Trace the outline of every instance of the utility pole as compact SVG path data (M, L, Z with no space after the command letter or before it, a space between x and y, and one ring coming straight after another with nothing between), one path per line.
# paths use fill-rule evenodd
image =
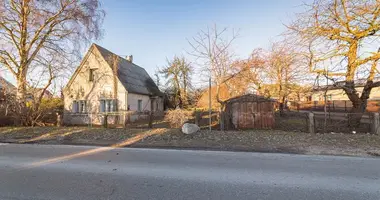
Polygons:
M211 131L211 125L212 123L211 116L212 118L211 113L212 113L211 108L211 104L212 106L211 101L211 76L210 74L209 81L209 131Z
M323 129L324 133L326 133L327 121L327 93L329 88L328 83L329 85L328 80L328 70L325 66L326 85L326 88L324 96L324 131Z

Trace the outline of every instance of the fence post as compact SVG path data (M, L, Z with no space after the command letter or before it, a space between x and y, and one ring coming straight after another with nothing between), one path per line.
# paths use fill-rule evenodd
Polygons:
M108 127L108 116L106 113L104 116L103 127L106 128Z
M308 130L309 128L309 133L313 134L315 133L314 118L314 114L310 112L308 116L309 120L309 124L307 125L309 125Z
M345 110L346 111L347 111L346 106L346 100L344 100Z
M335 107L334 100L332 102L333 106L333 110L335 113Z
M372 133L378 135L380 132L380 123L379 118L380 120L379 115L379 113L374 113L373 118L373 124L372 122L373 126L372 129Z
M195 124L199 126L200 116L201 112L199 111L195 110Z
M61 125L61 115L58 113L56 113L57 117L57 127L60 127Z
M149 116L149 128L153 128L153 113L154 112L150 111Z
M220 130L223 131L224 131L224 111L220 111L219 113L220 115L219 120L220 126Z

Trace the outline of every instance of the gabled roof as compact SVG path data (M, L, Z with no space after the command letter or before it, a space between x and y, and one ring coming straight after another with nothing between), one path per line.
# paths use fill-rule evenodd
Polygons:
M162 96L162 94L157 86L146 71L145 69L133 63L128 61L124 58L119 56L104 48L96 44L93 44L100 53L104 59L109 65L112 69L113 63L112 57L117 56L118 58L118 68L117 75L120 81L125 88L129 93L134 93L148 95Z
M10 91L15 91L16 89L16 87L12 84L2 77L0 75L0 89L5 88L6 88Z
M157 96L163 96L163 94L145 70L145 69L135 64L130 62L125 59L98 45L93 43L86 54L86 55L81 62L80 66L76 70L66 86L65 89L69 87L82 66L86 61L93 50L96 49L98 50L100 54L107 63L112 70L113 66L113 58L116 56L118 59L118 64L117 77L124 87L129 93L134 93L146 95Z

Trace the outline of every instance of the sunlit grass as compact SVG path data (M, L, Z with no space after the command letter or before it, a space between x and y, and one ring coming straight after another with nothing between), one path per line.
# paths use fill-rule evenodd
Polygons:
M19 141L19 143L23 143L34 142L36 141L50 139L56 136L67 136L72 134L81 132L87 129L85 128L76 129L70 130L73 128L68 128L68 133L66 129L58 129L42 135L40 136L35 137L30 139L27 139ZM61 133L62 132L64 133Z
M132 137L121 142L115 144L108 147L101 147L77 153L61 156L48 159L32 163L27 165L26 167L30 168L31 167L36 167L55 163L73 159L76 158L95 154L111 150L116 148L123 147L133 144L145 138L153 135L157 135L164 134L167 129L162 128L160 129L148 130L138 134Z
M25 127L2 127L4 128L0 128L0 134L6 134L10 133L14 131L19 131L27 128Z

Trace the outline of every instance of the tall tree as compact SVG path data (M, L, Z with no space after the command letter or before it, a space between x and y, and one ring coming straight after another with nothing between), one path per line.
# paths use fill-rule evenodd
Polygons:
M189 91L191 88L192 87L191 82L191 76L193 72L193 69L190 63L183 57L183 56L179 58L179 64L181 80L182 93L181 91L182 96L179 98L182 98L182 101L184 105L184 107L188 107L190 102L189 101Z
M244 94L253 85L257 85L258 81L259 69L263 66L263 62L261 49L255 49L248 59L235 60L233 52L232 45L237 37L236 31L229 32L227 28L220 29L219 30L215 24L212 28L208 27L205 31L201 31L189 42L193 50L190 54L196 57L200 61L201 71L204 72L209 71L209 74L203 73L204 75L211 76L214 86L211 90L212 92L215 87L215 95L213 95L211 102L213 102L214 96L219 105L220 110L224 110L226 100L232 97Z
M8 0L6 1L0 1L0 60L1 66L6 68L14 76L17 81L17 99L21 106L25 105L26 92L28 84L27 76L32 76L31 71L38 67L38 71L47 72L48 79L45 85L50 85L52 80L68 67L73 55L77 55L80 45L89 41L94 38L99 38L101 34L100 26L105 13L100 8L100 3L96 0ZM45 91L48 87L43 87Z
M294 47L282 42L273 43L267 57L266 62L266 69L265 73L270 82L274 87L267 88L272 95L277 97L280 105L280 111L283 111L284 104L288 97L293 91L292 85L300 81L306 75L306 71L299 59L299 55L296 51Z
M344 90L353 105L352 113L356 114L351 119L351 125L359 125L363 113L366 109L367 101L371 92L372 88L380 86L380 82L374 79L376 74L378 74L378 65L380 57L380 48L378 47L380 24L380 1L376 0L315 0L311 5L307 5L307 11L298 15L297 19L288 26L291 32L297 36L305 47L309 61L310 70L323 75L334 82L340 78L344 80L344 84L336 84L335 86ZM355 82L359 78L365 79L364 84L364 88L360 93L355 86Z
M233 30L230 36L227 28L220 29L219 30L215 24L212 28L208 27L205 31L203 30L198 33L189 43L193 50L190 54L196 57L201 63L202 71L209 71L208 76L211 76L213 82L216 87L216 99L220 106L223 110L225 102L221 99L220 90L223 84L234 76L236 73L232 72L233 55L232 50L232 43L236 40L237 35Z
M174 103L175 105L180 107L181 108L188 105L188 99L187 97L188 89L191 85L191 83L190 76L192 72L192 68L190 64L191 63L188 63L184 57L179 57L175 56L170 62L168 59L168 63L167 66L166 66L160 70L160 73L164 75L165 79L167 79L168 83L167 85L169 85L172 89L174 96L174 100L176 103L178 99L178 104Z

